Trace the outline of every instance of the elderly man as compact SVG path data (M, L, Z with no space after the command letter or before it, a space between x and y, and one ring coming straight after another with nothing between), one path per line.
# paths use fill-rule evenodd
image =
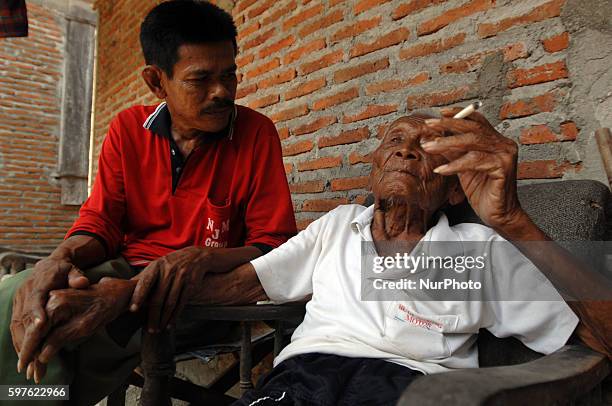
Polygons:
M237 403L243 405L392 405L415 376L460 368L478 367L475 337L481 327L500 337L517 336L526 346L543 353L550 353L562 347L573 333L591 347L610 356L612 329L610 302L564 302L549 280L570 296L584 298L610 298L610 282L580 269L580 265L541 231L522 210L516 195L517 144L498 133L481 115L474 113L466 119L452 119L457 109L447 109L439 119L418 115L401 118L390 125L379 147L374 151L370 182L376 204L367 208L357 205L341 206L312 223L303 231L278 248L227 274L211 275L196 301L203 303L245 303L267 299L278 303L301 300L311 295L304 321L296 330L289 345L279 354L271 373ZM361 295L363 282L360 256L364 242L372 242L380 255L392 254L393 243L401 242L408 252L421 241L457 242L464 244L474 241L506 243L504 250L485 244L493 258L489 266L489 283L482 288L495 295L488 301L458 301L438 300L364 301ZM466 199L488 227L477 224L461 224L451 227L440 209ZM535 292L529 300L517 300L508 289ZM214 292L214 286L221 284L235 287L227 292Z
M237 51L235 26L229 13L205 1L185 0L164 2L149 12L141 27L141 43L146 65L141 75L152 93L163 102L157 106L135 106L120 113L112 122L100 154L98 172L92 192L67 237L51 255L31 269L0 283L0 384L24 385L30 379L47 384L70 384L73 404L94 404L120 384L139 362L137 329L144 318L151 332L165 328L202 286L202 277L208 272L226 272L280 245L297 232L282 159L280 140L271 120L248 108L234 105L237 83L235 56ZM145 280L138 290L141 306L133 319L117 317L127 309L137 278ZM225 324L207 327L209 340L224 335ZM131 284L124 281L135 277Z

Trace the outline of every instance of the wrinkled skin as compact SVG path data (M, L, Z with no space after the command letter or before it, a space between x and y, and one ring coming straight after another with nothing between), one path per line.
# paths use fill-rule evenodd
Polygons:
M137 277L138 281L132 297L130 309L136 312L147 300L148 312L148 328L150 332L154 333L159 331L175 321L176 317L193 295L195 290L201 286L206 273L210 271L217 262L216 257L219 250L197 247L190 247L176 251L151 263Z
M52 324L47 315L45 308L50 294L53 290L71 287L78 289L86 288L89 284L88 280L77 267L67 260L61 258L49 257L38 262L35 266L32 277L28 278L17 291L13 299L13 307L10 328L14 347L19 356L18 371L23 371L34 358L40 342L50 329Z

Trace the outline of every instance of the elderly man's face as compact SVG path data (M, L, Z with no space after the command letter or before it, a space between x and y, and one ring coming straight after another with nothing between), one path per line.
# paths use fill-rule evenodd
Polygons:
M232 41L222 41L200 44L183 45L179 47L178 54L179 58L174 66L172 78L168 78L165 84L166 98L173 120L190 129L208 132L216 132L222 130L228 123L233 110L237 84L235 57Z
M421 142L435 139L444 135L424 125L424 120L431 117L421 116L409 116L398 119L390 125L380 145L373 153L373 164L370 179L370 183L374 194L378 199L401 201L418 204L425 209L435 210L441 206L448 200L450 193L455 191L457 182L455 177L445 177L432 172L435 168L448 162L444 157L427 153L420 146Z

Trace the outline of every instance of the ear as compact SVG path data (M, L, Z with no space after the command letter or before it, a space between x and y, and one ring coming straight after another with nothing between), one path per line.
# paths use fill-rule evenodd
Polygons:
M454 179L451 185L449 193L448 202L452 205L456 205L464 201L466 197L465 195L458 179Z
M141 74L145 82L149 88L155 95L158 99L166 99L167 94L164 88L162 79L165 74L159 67L152 65L147 65L143 70Z

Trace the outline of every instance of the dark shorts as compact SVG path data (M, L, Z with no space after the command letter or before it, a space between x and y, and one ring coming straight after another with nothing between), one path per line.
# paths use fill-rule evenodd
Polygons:
M326 354L313 353L296 356L285 360L260 380L256 388L248 392L239 400L233 406L288 406L292 405L307 406L347 406L364 405L371 406L394 405L409 384L422 373L405 367L378 359L364 358L352 358Z

